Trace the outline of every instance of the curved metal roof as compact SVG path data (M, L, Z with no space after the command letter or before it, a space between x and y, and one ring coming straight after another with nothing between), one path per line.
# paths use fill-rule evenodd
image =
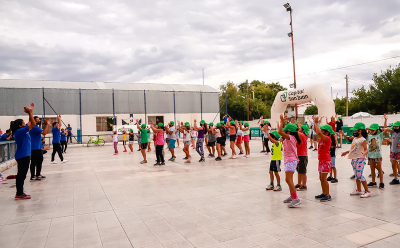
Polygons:
M32 80L18 79L0 79L0 88L42 88L65 89L105 89L128 90L139 90L162 91L172 91L195 92L207 92L218 93L218 91L210 86L204 85L180 84L157 84L129 83L107 82L82 82L60 81Z

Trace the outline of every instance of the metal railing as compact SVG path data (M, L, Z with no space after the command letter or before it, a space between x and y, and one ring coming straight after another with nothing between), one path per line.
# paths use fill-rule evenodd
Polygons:
M15 154L16 146L15 141L0 141L0 164L9 160L13 159Z

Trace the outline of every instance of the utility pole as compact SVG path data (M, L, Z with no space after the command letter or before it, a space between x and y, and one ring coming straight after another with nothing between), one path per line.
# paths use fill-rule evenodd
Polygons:
M249 121L249 89L248 80L246 80L247 92L247 121Z
M348 78L347 74L345 78L346 80L346 116L348 116Z
M255 90L253 85L251 89L252 91L253 99L254 101L255 95L254 97L254 92Z
M203 86L204 84L204 68L202 69L203 75Z

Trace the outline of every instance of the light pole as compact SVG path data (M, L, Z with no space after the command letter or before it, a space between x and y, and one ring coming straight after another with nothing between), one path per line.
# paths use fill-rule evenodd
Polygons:
M292 46L292 52L293 62L294 80L294 89L296 89L296 82L295 65L294 48L293 33L292 16L292 8L289 3L287 3L283 5L290 14L290 20L291 32L287 35L291 38ZM295 104L296 117L296 121L298 118L298 111L297 104Z

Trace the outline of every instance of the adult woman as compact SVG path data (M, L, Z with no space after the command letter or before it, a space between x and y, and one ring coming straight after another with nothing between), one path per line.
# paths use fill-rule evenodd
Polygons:
M240 127L243 132L243 136L245 148L246 155L245 156L246 158L250 157L250 148L249 144L250 138L250 132L249 123L247 122L243 124L245 125L241 125Z
M232 118L230 117L229 116L228 121L226 124L226 127L229 128L230 142L230 147L232 151L232 156L229 158L233 159L236 159L237 157L237 155L235 149L236 134L237 124L237 120L236 122L230 119Z
M157 161L154 165L155 166L159 165L160 166L165 165L165 162L163 154L163 148L165 143L164 138L164 126L161 122L156 125L158 126L156 126L154 121L152 121L151 129L153 130L153 135L156 135L157 137L156 155Z
M196 145L196 150L200 156L201 157L199 161L200 162L205 162L203 144L204 140L204 136L207 131L207 125L204 120L201 120L200 123L200 127L197 126L197 122L198 121L194 120L194 131L197 131L198 133Z

